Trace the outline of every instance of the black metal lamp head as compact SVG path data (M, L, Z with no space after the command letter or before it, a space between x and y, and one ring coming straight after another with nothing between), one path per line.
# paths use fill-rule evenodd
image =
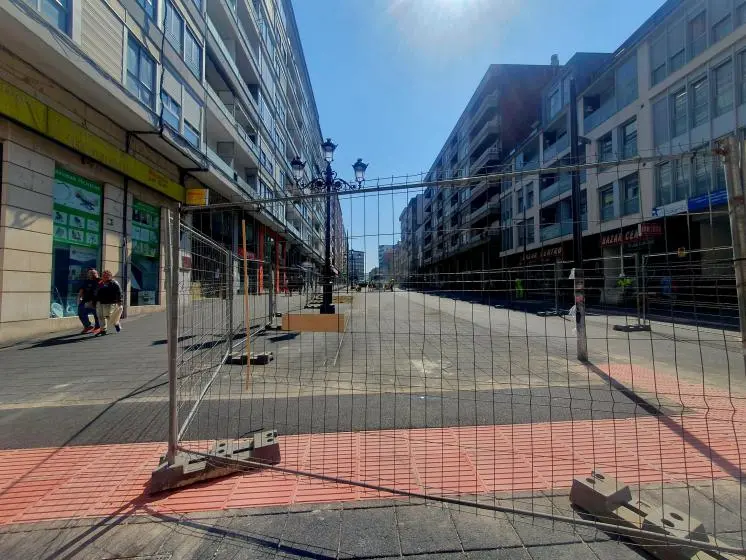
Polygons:
M300 181L303 175L304 167L305 169L305 164L297 155L291 162L291 166L295 180Z
M365 177L365 172L369 164L364 163L361 158L358 158L356 162L352 166L355 172L355 178L358 183L364 182Z
M324 154L324 159L328 162L333 162L333 155L337 145L332 142L330 138L327 138L325 142L321 146L323 150Z

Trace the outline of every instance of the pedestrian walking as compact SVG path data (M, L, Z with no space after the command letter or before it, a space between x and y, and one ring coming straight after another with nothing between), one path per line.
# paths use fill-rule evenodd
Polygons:
M100 323L96 308L96 294L99 283L99 276L96 269L90 268L87 272L86 277L81 284L78 296L78 316L83 326L83 330L81 334L86 334L90 333L97 334L100 330ZM89 318L89 314L93 314L94 320L94 325L92 326Z
M103 325L100 332L101 335L107 335L109 324L113 324L116 331L120 333L121 329L120 320L123 308L122 306L123 296L122 289L109 270L104 270L101 283L98 288L96 296L98 315L102 321Z

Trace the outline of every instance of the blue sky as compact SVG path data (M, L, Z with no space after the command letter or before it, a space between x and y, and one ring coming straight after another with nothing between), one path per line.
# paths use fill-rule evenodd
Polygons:
M360 156L369 164L367 179L427 171L490 64L495 63L549 64L551 54L558 54L562 65L577 51L612 52L660 6L664 0L629 0L613 2L602 0L400 0L292 0L324 134L338 143L334 165L341 177L352 178L351 164ZM350 230L351 248L366 251L366 271L376 265L378 244L390 244L398 239L398 216L413 192L341 199L346 227Z

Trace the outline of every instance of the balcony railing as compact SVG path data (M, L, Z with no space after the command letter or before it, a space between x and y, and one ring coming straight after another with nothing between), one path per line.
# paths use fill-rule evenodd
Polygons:
M570 135L566 134L553 144L545 148L543 154L543 159L544 163L549 161L556 157L560 153L569 147L569 136Z
M529 171L537 169L539 166L539 158L538 153L535 157L527 161L525 161L521 164L516 165L518 171Z
M616 98L614 97L608 100L595 111L584 118L584 132L587 133L603 123L617 112Z
M540 236L541 242L546 241L567 235L572 233L572 221L564 221L557 223L549 224L541 226Z
M569 173L562 173L558 180L557 180L549 186L540 190L540 202L543 203L555 197L571 190L571 178Z

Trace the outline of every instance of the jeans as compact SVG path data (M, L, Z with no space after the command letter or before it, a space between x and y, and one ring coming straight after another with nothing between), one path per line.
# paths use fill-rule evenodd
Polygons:
M88 315L92 313L94 318L95 324L95 328L100 328L99 318L95 308L88 308L84 302L80 302L78 306L78 315L81 322L85 328L89 328L91 325Z

